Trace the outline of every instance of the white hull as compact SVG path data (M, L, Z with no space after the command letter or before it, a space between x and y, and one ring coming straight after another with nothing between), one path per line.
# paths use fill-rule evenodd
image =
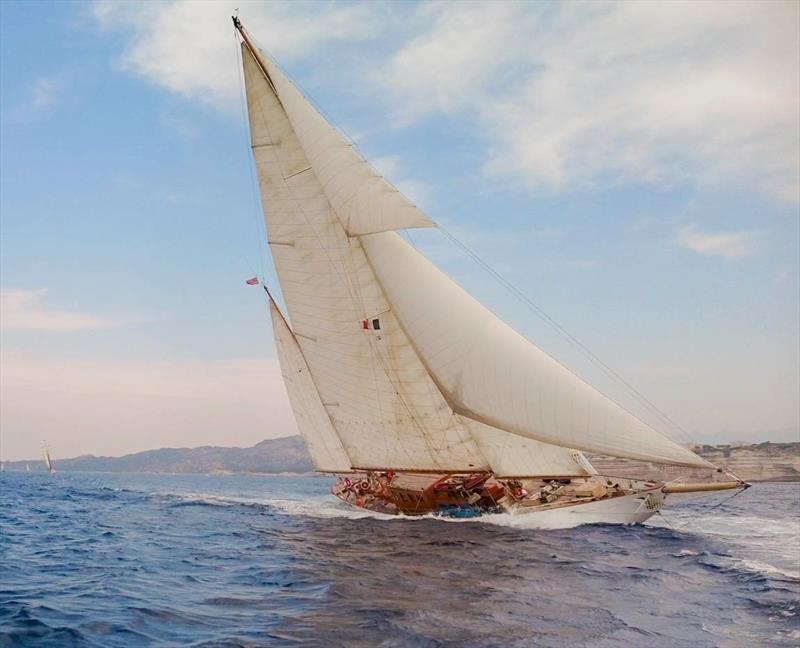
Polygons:
M665 496L659 488L623 496L558 507L546 510L542 510L537 507L511 507L508 512L514 519L514 526L543 529L558 529L573 528L580 525L601 523L610 524L633 524L645 522L663 506Z

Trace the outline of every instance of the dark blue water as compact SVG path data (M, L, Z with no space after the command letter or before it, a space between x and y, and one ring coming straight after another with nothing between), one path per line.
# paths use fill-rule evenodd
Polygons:
M429 519L386 519L350 510L325 494L330 482L323 478L294 478L4 473L0 477L0 646L439 646L796 646L800 641L800 485L759 485L704 516L698 514L721 496L685 504L665 514L678 532L656 519L653 525L634 527L596 526L545 532L478 521L451 522Z

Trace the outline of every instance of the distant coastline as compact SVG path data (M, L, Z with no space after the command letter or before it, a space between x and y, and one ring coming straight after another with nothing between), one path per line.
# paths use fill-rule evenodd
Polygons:
M150 473L173 474L250 474L296 476L313 474L314 470L304 444L298 435L274 439L267 439L249 448L208 446L193 448L165 448L140 452L117 457L87 455L71 458L53 457L57 471ZM765 482L800 482L800 442L788 443L765 442L757 444L735 444L699 445L692 448L702 456L748 481ZM666 468L608 457L592 456L591 461L601 473L659 478L671 478L675 476L692 476L693 470ZM25 471L28 464L34 472L45 471L40 459L4 462L7 471Z
M800 482L800 442L783 443L764 442L756 444L737 444L701 445L692 446L692 450L707 460L749 482ZM637 477L668 480L680 477L701 479L708 476L708 471L645 464L616 458L595 456L589 458L601 474Z

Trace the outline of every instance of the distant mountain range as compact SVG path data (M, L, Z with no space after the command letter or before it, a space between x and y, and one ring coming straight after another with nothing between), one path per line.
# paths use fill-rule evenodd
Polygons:
M207 446L193 448L167 448L147 451L116 457L85 455L69 459L53 458L57 471L114 472L168 473L305 473L314 471L308 453L299 435L267 440L247 448ZM695 451L716 464L733 470L744 479L756 481L800 481L800 443L765 443L746 445L723 444L695 446ZM629 471L633 471L643 478L651 468L637 462L592 456L592 461L601 473L622 475ZM24 471L28 463L33 471L44 471L42 460L3 462L8 471Z
M299 435L273 439L268 439L248 448L208 446L193 448L165 448L140 452L117 457L86 455L65 459L52 457L57 471L114 472L172 473L255 473L308 472L314 470L307 451ZM26 464L30 464L31 470L44 471L42 460L28 461L3 462L7 470L26 470Z

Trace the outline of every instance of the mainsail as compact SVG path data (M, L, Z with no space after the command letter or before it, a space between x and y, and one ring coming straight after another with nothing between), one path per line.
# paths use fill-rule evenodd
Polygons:
M293 330L323 404L354 468L384 468L447 471L489 469L469 432L460 425L403 334L364 255L358 238L349 236L331 205L321 182L265 72L265 60L244 43L242 51L252 139L270 245ZM398 227L409 225L408 219L397 218ZM383 192L397 192L385 184ZM390 221L384 216L380 229Z
M376 469L454 471L490 470L503 475L584 475L591 466L574 448L667 463L707 466L706 462L653 430L573 375L488 312L391 230L432 225L431 221L380 176L314 108L270 60L254 47L243 28L242 53L251 135L270 246L291 323L291 329L271 305L283 371L297 377L286 367L307 368L304 379L286 381L298 424L311 447L326 447L313 460L327 469ZM341 445L326 443L308 432L312 419L328 441L334 433Z

